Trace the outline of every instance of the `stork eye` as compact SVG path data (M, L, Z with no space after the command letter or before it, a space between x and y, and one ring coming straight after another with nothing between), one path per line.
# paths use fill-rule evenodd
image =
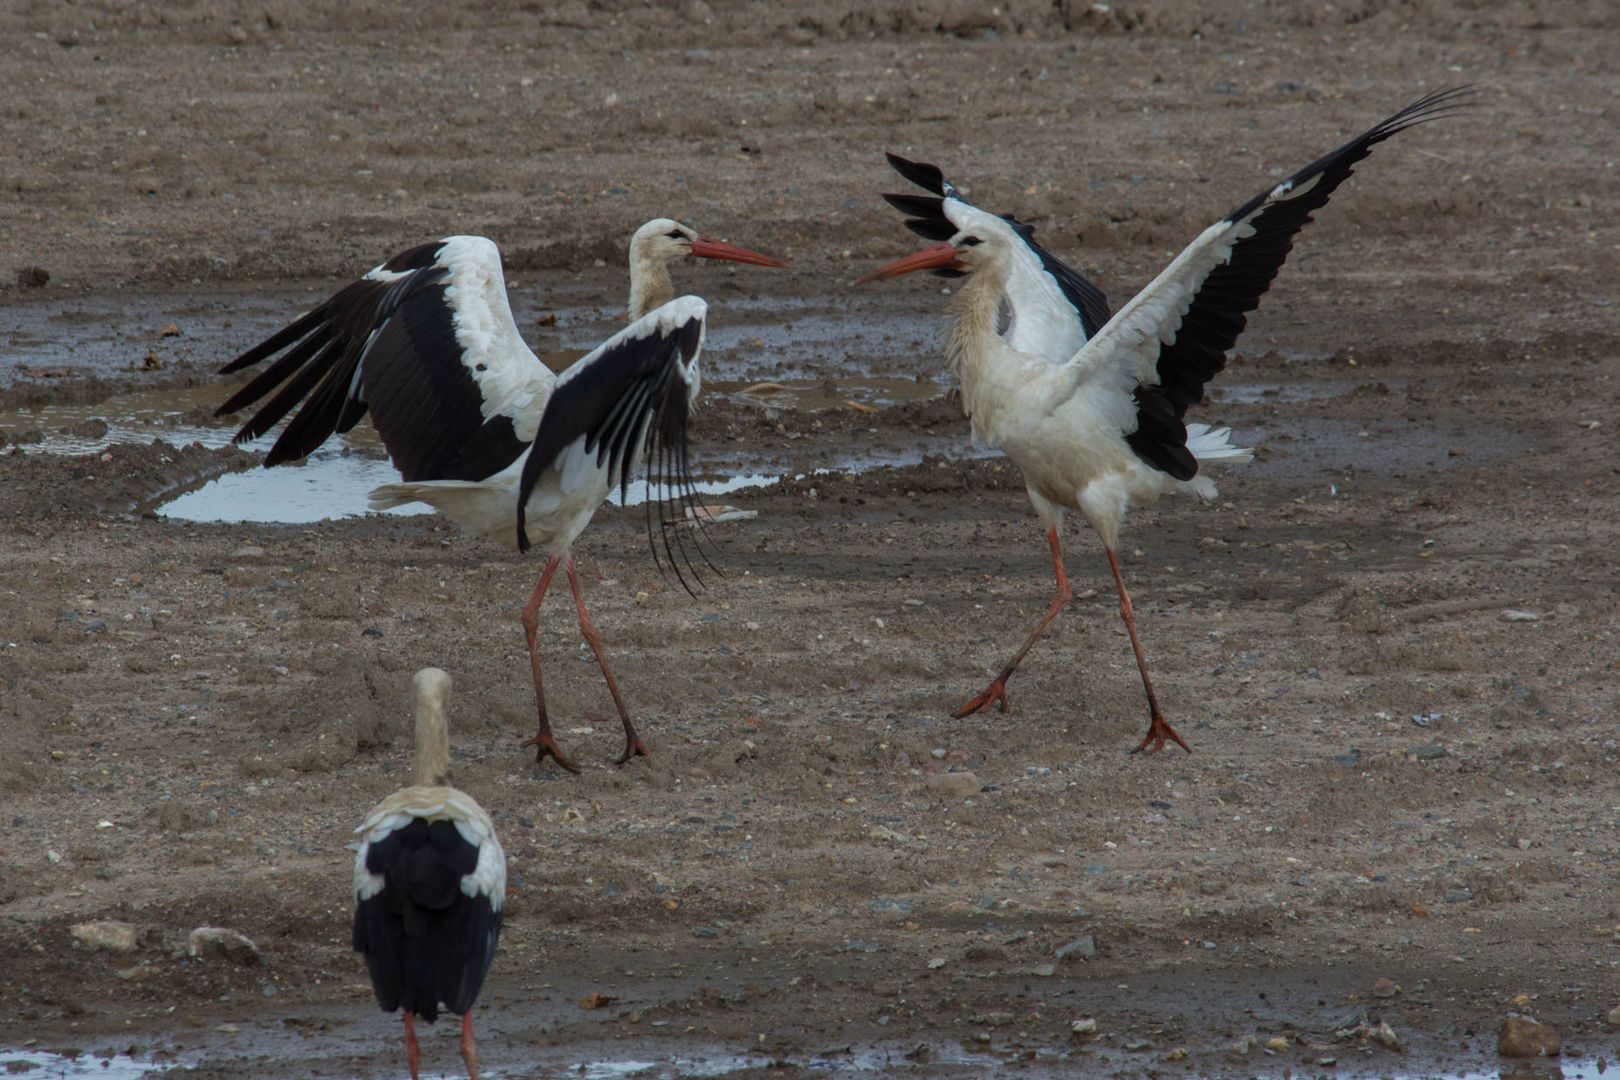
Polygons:
M982 243L981 239L975 236L970 235L962 239L959 243L963 247L969 247L976 246Z
M686 240L687 238L684 233L679 230L672 230L667 234L668 238L678 241Z

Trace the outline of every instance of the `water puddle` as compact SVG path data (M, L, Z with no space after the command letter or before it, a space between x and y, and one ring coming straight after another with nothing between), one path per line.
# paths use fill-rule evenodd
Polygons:
M143 1061L122 1053L109 1054L93 1053L61 1053L39 1050L0 1050L0 1075L20 1077L24 1080L79 1080L93 1077L102 1080L131 1080L178 1071L191 1071L189 1066Z

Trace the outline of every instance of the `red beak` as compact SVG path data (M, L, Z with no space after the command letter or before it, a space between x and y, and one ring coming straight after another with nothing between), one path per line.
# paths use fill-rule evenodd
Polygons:
M941 243L887 263L857 279L856 284L864 284L927 269L950 269L963 270L967 267L959 260L957 251L950 243Z
M788 268L787 263L773 257L721 241L701 237L693 240L691 254L695 257L714 259L769 267Z

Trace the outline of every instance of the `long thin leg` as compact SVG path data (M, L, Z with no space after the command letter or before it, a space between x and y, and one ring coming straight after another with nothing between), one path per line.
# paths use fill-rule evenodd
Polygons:
M420 1048L414 1028L413 1015L408 1009L404 1014L404 1019L407 1059L410 1072L411 1080L419 1080Z
M579 773L579 768L563 754L552 733L546 708L537 641L538 615L541 603L555 571L562 559L554 554L548 562L529 601L522 610L521 619L525 633L533 677L538 716L538 730L536 735L523 743L522 747L537 746L537 763L542 762L548 755L554 758L560 766L573 773Z
M1062 559L1058 529L1054 527L1046 533L1051 549L1056 579L1056 594L1048 610L1020 648L985 691L953 712L953 718L962 718L996 701L1004 713L1008 706L1005 684L1030 648L1073 597Z
M1145 751L1149 754L1157 753L1164 749L1167 741L1172 741L1190 754L1190 748L1163 717L1151 683L1136 628L1133 610L1114 551L1110 548L1105 548L1120 597L1121 611L1135 654L1151 713L1151 722L1147 733L1132 753Z
M571 556L566 562L566 572L576 603L581 632L590 646L605 680L622 722L626 739L624 751L614 763L623 764L634 756L649 756L649 751L636 734L621 695L602 648L601 640L589 618Z
M478 1058L473 1034L472 1015L470 1010L462 1018L461 1052L468 1069L470 1080L478 1080Z

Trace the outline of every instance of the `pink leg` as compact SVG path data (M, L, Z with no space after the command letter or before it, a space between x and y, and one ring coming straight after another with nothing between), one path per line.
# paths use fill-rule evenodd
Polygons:
M624 751L615 763L623 764L635 756L649 756L649 751L636 734L621 695L602 648L601 640L589 618L572 559L566 561L566 572L576 603L581 632L590 646L606 682L622 722L626 739Z
M1072 599L1073 595L1063 563L1058 532L1055 527L1048 531L1047 536L1051 549L1056 579L1057 591L1050 607L1020 648L985 691L953 712L953 718L961 718L997 702L1002 712L1007 711L1006 683L1024 656L1060 612Z
M419 1080L420 1049L414 1029L413 1013L406 1011L404 1015L407 1060L410 1072L411 1080Z
M462 1026L461 1052L468 1069L470 1080L478 1080L478 1059L473 1035L472 1016L470 1011L462 1016Z
M1190 754L1190 748L1163 717L1151 683L1136 628L1133 610L1114 551L1110 548L1106 551L1120 597L1122 616L1125 622L1137 662L1150 708L1151 720L1148 732L1132 753L1146 751L1149 755L1162 751L1168 741L1172 741Z
M551 556L530 599L522 611L521 618L525 633L533 677L538 714L538 730L536 735L523 743L522 747L537 746L537 764L549 756L553 757L561 767L578 774L579 768L563 754L551 731L545 701L537 641L538 615L541 603L556 569L561 561L560 556Z

